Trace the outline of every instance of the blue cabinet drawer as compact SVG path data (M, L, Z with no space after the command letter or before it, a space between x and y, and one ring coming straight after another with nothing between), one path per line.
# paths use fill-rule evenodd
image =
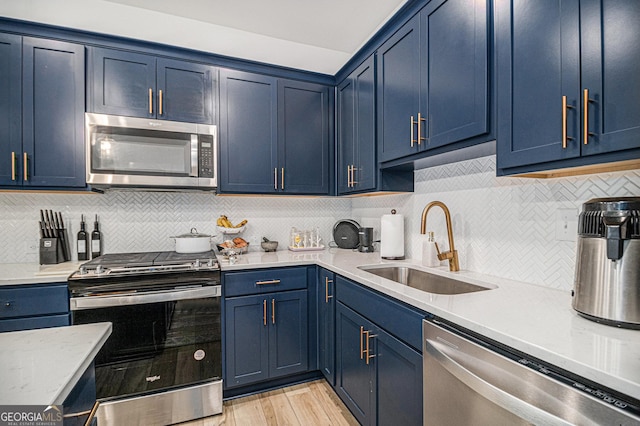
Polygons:
M405 342L418 351L422 351L422 321L426 316L426 314L410 308L382 295L378 294L340 276L336 276L336 296L338 300L381 327L391 334Z
M231 272L223 274L223 289L225 297L255 294L260 294L268 292L290 290L303 289L307 289L307 271L306 267L297 267L293 268L274 268L257 270L240 272Z
M54 284L56 285L32 286L13 286L0 288L0 319L63 313L67 314L69 311L69 300L67 286L66 284Z
M71 325L70 324L70 314L60 314L58 315L52 315L35 317L6 319L7 320L0 320L0 332L5 332L36 329Z

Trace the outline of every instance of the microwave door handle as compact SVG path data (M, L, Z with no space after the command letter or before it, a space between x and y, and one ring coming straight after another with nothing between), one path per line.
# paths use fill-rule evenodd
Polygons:
M198 134L191 134L191 168L189 176L192 177L198 177L199 161L198 149L199 145L198 140Z

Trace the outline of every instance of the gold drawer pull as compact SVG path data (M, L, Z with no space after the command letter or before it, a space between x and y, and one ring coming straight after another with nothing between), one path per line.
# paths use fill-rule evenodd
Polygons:
M25 151L23 154L23 163L24 171L23 173L24 181L28 181L28 155Z
M369 334L372 332L368 331L365 331L366 337L366 356L365 361L366 359L366 364L368 365L370 359L375 357L377 355L370 355L370 347L369 338L373 338L378 336L374 334Z
M325 277L325 303L329 303L329 299L333 298L333 295L329 295L329 283L333 283L333 280L329 280L329 278L327 277Z
M163 91L161 90L159 90L159 110L158 108L159 115L163 115Z
M256 285L265 285L274 284L278 284L282 281L278 279L276 279L274 280L256 281Z
M364 355L363 338L364 330L363 326L360 326L360 359L364 359Z
M149 88L148 94L149 96L149 100L148 98L149 104L149 114L153 114L153 110L152 106L153 102L152 90L153 89Z
M417 129L418 134L417 143L419 147L421 145L421 141L426 141L426 137L422 137L421 135L422 133L421 126L421 122L424 121L426 122L426 118L422 117L420 112L419 114L418 112Z
M12 181L16 181L17 180L16 171L16 156L15 152L11 152L11 174L12 178L11 179Z
M416 141L414 138L414 124L418 124L419 127L418 121L417 123L414 119L414 116L411 116L410 141L412 149L413 148Z
M583 141L584 145L587 145L589 136L595 136L595 133L589 131L589 114L588 110L590 102L594 102L595 100L589 98L589 90L584 88L583 95L583 106L584 110L583 115Z
M272 299L271 303L272 305L272 312L271 314L272 324L275 324L275 299Z
M267 302L265 298L263 301L263 325L267 325L267 309L266 304Z
M573 106L567 104L567 96L562 96L562 148L565 149L567 148L567 140L573 140L573 137L569 137L567 134L567 109L573 109Z

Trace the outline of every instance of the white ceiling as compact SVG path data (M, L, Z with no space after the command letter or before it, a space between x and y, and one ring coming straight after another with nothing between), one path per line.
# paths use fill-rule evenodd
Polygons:
M334 75L354 54L407 0L180 0L0 0L0 16L151 41L278 65Z

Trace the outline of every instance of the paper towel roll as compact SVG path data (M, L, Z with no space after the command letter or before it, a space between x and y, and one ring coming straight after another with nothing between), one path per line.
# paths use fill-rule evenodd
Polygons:
M381 216L381 230L380 237L381 241L380 248L380 254L382 258L391 259L400 259L404 258L404 216L400 214L389 214Z

